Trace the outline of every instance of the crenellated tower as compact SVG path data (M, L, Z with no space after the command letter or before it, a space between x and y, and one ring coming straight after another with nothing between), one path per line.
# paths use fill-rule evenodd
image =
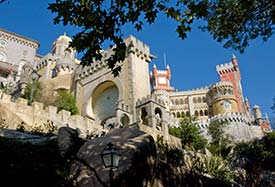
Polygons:
M154 64L152 73L151 71L150 74L150 81L152 89L152 94L156 95L157 96L163 100L165 104L167 110L169 110L170 102L169 93L173 92L175 88L170 86L171 75L171 71L169 65L167 65L165 70L158 70L155 64Z
M231 82L219 82L215 84L214 84L210 87L208 92L207 95L208 104L209 104L212 115L214 116L226 113L232 113L238 112L238 106L236 98L235 98L233 86Z
M238 61L235 55L232 56L232 61L228 63L223 64L216 66L216 69L220 78L220 81L225 82L231 82L234 90L234 94L237 101L238 108L238 112L245 113L243 114L247 113L245 102L243 95L243 93L241 83L241 73L239 69L238 62Z
M171 71L169 66L168 64L165 70L158 70L155 64L154 64L152 73L151 71L150 74L150 80L153 92L155 91L164 90L170 92L174 91L174 88L170 86L171 75Z

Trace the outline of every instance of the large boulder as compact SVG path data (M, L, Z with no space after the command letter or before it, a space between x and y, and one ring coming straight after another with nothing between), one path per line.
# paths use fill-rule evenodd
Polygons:
M84 142L85 141L80 138L79 139L79 135L78 131L69 127L61 127L58 131L57 142L59 149L60 155L65 158L68 159L72 159L77 153L80 148Z
M114 186L127 187L131 186L132 187L151 186L149 184L153 177L155 165L156 149L153 138L147 134L134 128L123 128L121 129L115 129L105 136L97 139L87 141L80 149L77 154L77 158L71 166L71 174L74 178L75 185L81 187L102 187L102 183L109 187L109 169L104 168L101 157L101 154L108 143L113 143L119 150L121 154L121 159L118 168L114 172ZM84 165L88 163L88 167ZM76 161L78 159L81 161Z

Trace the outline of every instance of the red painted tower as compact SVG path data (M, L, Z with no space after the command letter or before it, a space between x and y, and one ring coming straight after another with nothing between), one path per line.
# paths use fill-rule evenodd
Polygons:
M228 63L223 64L216 66L216 69L219 75L221 81L228 81L232 83L234 91L235 96L237 100L238 107L238 111L245 114L246 113L247 113L246 107L247 108L243 95L241 83L241 75L238 64L238 61L235 55L232 56L232 61Z
M167 64L166 70L157 70L157 68L155 64L153 67L153 72L150 73L150 80L152 87L152 91L164 90L167 91L174 91L174 88L170 86L171 72L170 68Z

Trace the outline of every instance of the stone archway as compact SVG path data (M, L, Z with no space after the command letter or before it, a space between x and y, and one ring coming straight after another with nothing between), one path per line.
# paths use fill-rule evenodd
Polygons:
M122 114L120 118L120 122L122 126L122 127L126 127L129 126L130 122L130 120L128 116L129 115L123 114Z
M105 81L97 86L94 90L92 94L92 101L91 106L92 104L92 109L95 120L96 123L105 126L107 121L114 121L114 120L116 116L116 112L117 104L119 96L119 92L117 87L115 83L111 81Z

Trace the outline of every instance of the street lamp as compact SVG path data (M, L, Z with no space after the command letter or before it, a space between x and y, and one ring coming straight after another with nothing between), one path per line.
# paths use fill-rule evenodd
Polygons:
M110 168L109 176L110 178L110 187L113 187L113 175L114 177L113 169L116 169L118 166L120 159L121 155L116 147L111 143L109 143L106 148L105 148L101 154L101 156L103 163L106 168Z
M32 84L31 89L30 102L29 103L31 104L33 99L34 89L34 81L37 80L38 76L37 72L34 70L33 70L31 74Z

